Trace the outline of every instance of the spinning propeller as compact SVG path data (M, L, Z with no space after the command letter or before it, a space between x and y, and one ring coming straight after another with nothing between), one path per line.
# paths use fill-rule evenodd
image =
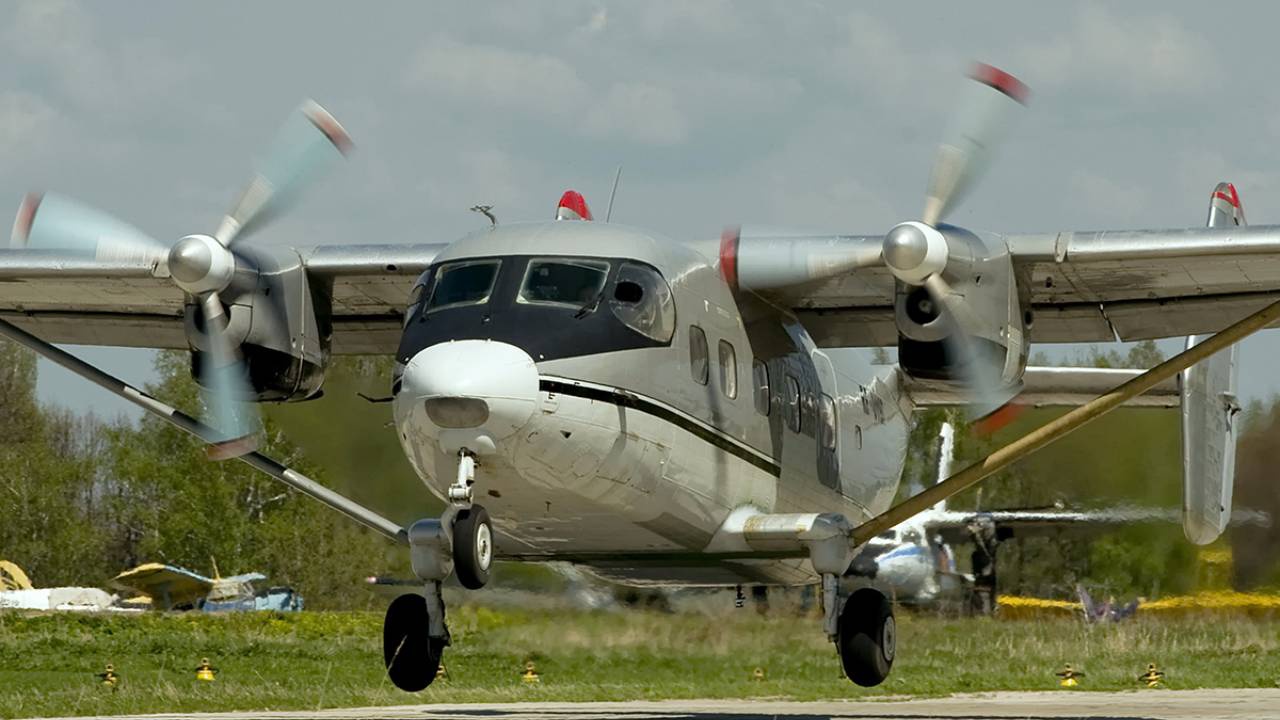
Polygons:
M909 286L924 288L928 298L921 301L935 303L937 308L923 308L927 313L942 309L953 329L947 336L948 349L974 395L977 414L985 417L1005 403L999 392L1000 367L992 367L991 359L978 351L974 338L980 336L981 321L962 293L957 292L944 277L951 256L947 237L937 228L947 213L972 186L986 169L995 145L1003 136L1011 111L1026 101L1029 88L1011 75L991 66L978 63L969 77L978 83L970 100L963 104L951 137L939 146L931 174L923 213L920 220L900 223L884 236L881 254L884 263L897 280Z
M227 332L229 317L221 295L230 286L238 268L253 268L236 251L237 246L292 204L297 195L337 159L351 151L351 139L341 125L319 105L307 100L284 125L258 165L254 176L213 234L189 234L170 246L107 214L61 196L36 193L27 194L19 209L12 233L12 246L85 252L101 260L142 260L167 269L174 283L194 299L199 311L196 327L202 327L209 352L201 364L200 383L209 425L220 433L220 438L206 449L211 460L236 457L256 449L261 420L252 402L254 394L239 346Z

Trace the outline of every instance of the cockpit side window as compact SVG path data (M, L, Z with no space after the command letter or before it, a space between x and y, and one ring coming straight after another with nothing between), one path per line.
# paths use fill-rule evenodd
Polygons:
M675 328L675 309L670 288L660 274L652 268L637 263L627 262L620 267L609 305L615 316L627 326L643 335L659 342L670 342Z
M430 271L423 273L417 280L410 293L404 318L403 324L407 325L410 320L418 315L424 298L427 294L428 283L431 276Z
M487 303L493 290L501 263L501 260L477 260L444 264L438 270L435 282L426 309L427 313L444 308Z
M518 303L560 305L590 312L594 310L602 294L609 271L608 262L570 258L550 259L535 259L530 261L517 301Z

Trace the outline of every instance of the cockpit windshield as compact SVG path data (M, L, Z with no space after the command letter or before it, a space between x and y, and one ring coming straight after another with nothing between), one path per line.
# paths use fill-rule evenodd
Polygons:
M441 266L429 301L426 308L427 313L443 308L486 303L493 290L501 262L500 259L451 263Z
M658 268L641 261L618 257L512 256L448 260L432 267L419 278L410 293L401 345L404 359L430 344L459 339L483 339L505 342L519 346L539 361L671 344L676 325L675 295Z
M600 261L563 258L551 259L536 259L530 261L517 300L521 303L565 305L577 308L588 306L599 296L608 277L609 263Z

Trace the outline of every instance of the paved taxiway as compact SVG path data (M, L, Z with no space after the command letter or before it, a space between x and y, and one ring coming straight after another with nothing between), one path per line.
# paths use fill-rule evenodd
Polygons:
M694 720L815 720L819 718L943 720L957 717L965 720L1091 718L1099 720L1224 720L1280 718L1280 689L1214 690L1153 690L1113 693L1078 691L989 693L930 699L799 702L744 700L722 700L595 703L526 703L394 706L294 712L253 712L134 716L213 720L241 720L245 718L320 718L326 720L599 720L614 718L641 720L689 719Z

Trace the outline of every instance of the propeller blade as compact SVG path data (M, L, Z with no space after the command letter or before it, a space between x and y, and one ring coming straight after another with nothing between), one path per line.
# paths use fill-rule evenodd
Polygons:
M313 182L338 159L349 154L352 144L350 137L336 119L314 101L306 101L284 124L266 154L257 164L256 173L231 210L224 218L214 237L224 245L229 245L261 226L287 208L304 188Z
M24 197L16 216L11 235L11 247L51 250L70 250L94 255L100 259L131 259L140 257L150 259L162 257L168 250L164 245L140 230L104 212L56 194L31 192Z
M969 77L977 82L971 90L972 96L960 104L961 108L949 140L939 146L930 178L922 220L927 225L936 226L986 169L995 146L1006 132L1012 109L1025 104L1029 91L1026 85L1011 75L991 66L978 63Z
M210 460L223 460L241 456L257 449L257 435L261 425L256 408L251 401L252 391L247 378L247 369L238 351L226 333L228 319L217 292L210 292L201 297L201 305L209 348L208 356L202 367L201 388L208 414L208 425L220 433L220 437L206 449Z
M953 330L946 336L948 354L960 374L971 395L970 414L972 418L980 419L990 416L1005 405L1013 394L1003 389L1000 381L1001 369L991 355L980 352L974 339L981 327L978 318L974 315L963 297L955 292L940 274L936 273L925 279L924 286L934 300L945 309L945 315L950 321Z

